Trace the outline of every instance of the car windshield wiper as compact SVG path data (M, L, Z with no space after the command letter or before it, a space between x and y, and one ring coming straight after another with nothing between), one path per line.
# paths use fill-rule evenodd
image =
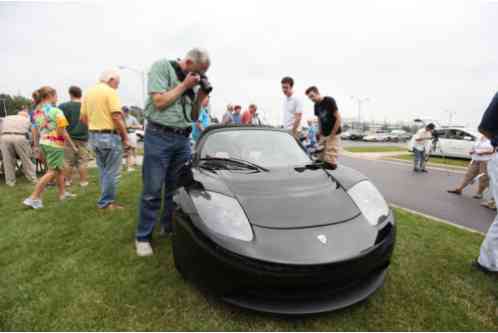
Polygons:
M294 169L298 172L303 172L306 170L317 170L321 169L326 173L328 177L336 183L336 188L343 187L341 188L345 189L343 185L335 178L327 168L324 162L315 162L299 167L295 167Z
M230 158L212 157L208 155L204 158L202 158L198 161L213 162L230 163L242 167L254 170L266 172L269 172L269 169L266 168L258 165L249 161L244 160L235 158Z

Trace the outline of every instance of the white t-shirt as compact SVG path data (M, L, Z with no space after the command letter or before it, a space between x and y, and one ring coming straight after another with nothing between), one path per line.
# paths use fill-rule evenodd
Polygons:
M431 132L425 130L425 128L420 128L415 135L414 148L415 149L419 151L429 151L430 149L432 135ZM425 140L417 142L417 139L425 139Z
M289 97L285 96L283 106L283 124L284 128L289 129L293 129L296 114L303 113L303 106L301 100L293 95Z
M480 155L476 153L487 152L490 150L493 150L493 147L488 139L484 138L482 138L476 142L473 146L474 154L471 154L472 158L472 160L479 161L488 161L492 159L494 154Z

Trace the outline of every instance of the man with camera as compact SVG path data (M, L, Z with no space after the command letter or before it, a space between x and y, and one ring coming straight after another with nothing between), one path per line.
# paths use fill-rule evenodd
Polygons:
M427 158L426 157L430 149L430 144L433 139L432 133L435 127L434 123L431 123L420 129L415 135L415 141L413 149L415 155L414 162L414 172L427 172L426 167Z
M173 61L162 59L153 64L148 75L148 97L145 109L145 116L147 120L147 127L144 141L143 186L135 244L138 256L151 256L153 252L150 241L154 227L158 218L160 219L161 234L166 235L171 233L173 208L173 191L176 180L175 171L180 165L191 159L191 149L189 137L192 128L191 123L197 121L202 102L211 92L212 88L204 74L208 70L210 63L209 56L205 50L194 48L188 52L184 59ZM158 216L163 203L161 216Z

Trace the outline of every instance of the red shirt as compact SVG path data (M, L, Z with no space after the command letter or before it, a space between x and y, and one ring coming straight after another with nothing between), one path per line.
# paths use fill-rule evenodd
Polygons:
M252 113L248 110L244 112L241 118L241 124L251 124L253 116Z

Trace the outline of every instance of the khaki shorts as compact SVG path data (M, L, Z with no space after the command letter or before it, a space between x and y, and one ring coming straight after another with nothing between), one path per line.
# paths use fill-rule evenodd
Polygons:
M69 143L66 143L64 149L64 160L66 168L79 167L87 167L88 162L90 159L90 153L88 147L87 141L76 140L72 140L77 149L77 153L73 150Z
M335 136L320 137L320 140L324 147L321 158L322 160L327 162L331 164L337 164L337 158L339 153L341 142L340 136L338 135L333 135Z

